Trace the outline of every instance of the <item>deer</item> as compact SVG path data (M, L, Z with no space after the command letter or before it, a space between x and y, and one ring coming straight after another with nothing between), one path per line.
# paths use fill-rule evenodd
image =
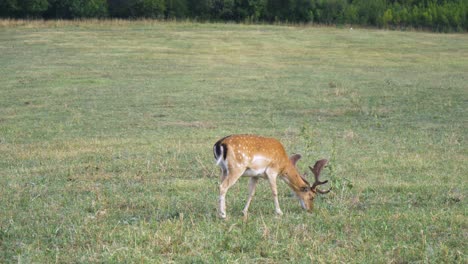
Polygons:
M313 167L309 167L313 174L315 180L312 186L306 179L306 174L302 175L298 172L296 164L301 157L301 154L295 154L289 157L288 156L284 147L277 139L255 135L241 135L228 136L221 139L216 142L213 147L213 151L216 164L221 168L221 172L219 190L219 218L226 219L226 204L225 197L227 192L238 180L242 176L249 177L248 194L247 202L242 212L245 217L247 217L250 204L255 193L256 186L259 178L267 179L269 183L273 196L275 212L279 216L284 215L279 204L276 180L278 176L292 189L299 201L302 208L310 213L313 210L316 193L323 194L330 192L331 188L325 191L317 188L320 185L326 184L328 180L320 182L319 177L322 170L327 164L328 160L324 159L318 160Z

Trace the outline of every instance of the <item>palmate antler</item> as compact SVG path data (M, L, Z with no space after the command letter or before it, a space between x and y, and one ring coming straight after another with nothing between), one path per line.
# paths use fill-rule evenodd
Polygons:
M321 171L325 166L328 162L329 161L325 159L319 160L318 160L315 164L313 168L309 166L310 170L312 171L314 175L315 181L311 187L311 190L322 194L326 194L326 193L330 192L331 188L325 191L315 188L319 185L327 184L328 180L323 181L323 182L319 180L319 178Z

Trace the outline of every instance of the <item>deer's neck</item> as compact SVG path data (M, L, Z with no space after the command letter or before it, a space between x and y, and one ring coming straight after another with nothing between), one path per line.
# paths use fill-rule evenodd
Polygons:
M286 169L284 174L283 179L289 186L292 189L296 192L301 190L302 188L310 186L309 185L309 184L303 180L299 173L295 167L290 168L292 167Z

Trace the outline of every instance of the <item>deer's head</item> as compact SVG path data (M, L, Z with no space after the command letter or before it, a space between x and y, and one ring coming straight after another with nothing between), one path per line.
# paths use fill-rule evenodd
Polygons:
M296 193L299 199L302 208L310 212L313 210L314 204L314 200L317 194L325 194L330 192L331 188L325 191L317 188L320 185L326 184L329 180L321 181L319 179L321 171L325 166L329 162L325 159L317 161L313 167L308 166L314 175L315 182L311 185L309 183L306 179L306 174L301 176L303 180L308 186L301 187L299 191Z

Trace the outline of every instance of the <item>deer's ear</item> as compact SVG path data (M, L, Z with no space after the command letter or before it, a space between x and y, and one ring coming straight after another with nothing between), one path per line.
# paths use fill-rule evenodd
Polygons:
M301 157L301 155L299 154L295 154L289 157L289 158L291 162L295 167L297 162Z

